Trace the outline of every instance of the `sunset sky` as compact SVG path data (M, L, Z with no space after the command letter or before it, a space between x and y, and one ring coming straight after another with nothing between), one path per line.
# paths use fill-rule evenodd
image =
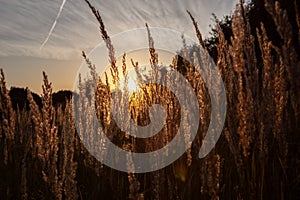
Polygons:
M88 53L102 41L98 29L98 25L93 15L84 0L0 0L0 68L4 69L7 81L9 86L28 87L39 94L42 82L42 71L46 71L53 84L55 91L61 89L72 89L76 73L82 62L81 51L83 50ZM209 24L212 24L212 13L215 13L219 18L231 12L238 1L234 0L131 0L91 0L90 2L98 9L106 25L107 30L111 36L131 29L144 27L146 21L150 27L160 27L169 28L184 33L193 38L195 37L193 26L186 12L187 9L194 15L204 36L208 36ZM50 30L53 26L53 32L49 35ZM56 17L61 9L60 16ZM57 19L55 26L52 25Z

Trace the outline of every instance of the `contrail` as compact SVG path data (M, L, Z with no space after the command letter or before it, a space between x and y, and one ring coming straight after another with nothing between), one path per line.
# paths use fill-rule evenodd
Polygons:
M66 2L66 0L63 0L58 13L52 26L45 40L40 47L40 51L48 41L57 23L57 19L58 20L60 16L64 6Z

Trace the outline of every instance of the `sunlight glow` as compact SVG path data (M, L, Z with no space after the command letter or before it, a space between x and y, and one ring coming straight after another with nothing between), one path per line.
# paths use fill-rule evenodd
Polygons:
M136 78L137 77L132 74L130 73L129 72L128 77L127 85L125 85L125 81L125 77L122 77L120 81L120 88L124 89L125 91L125 86L127 87L129 93L131 93L136 92L139 88Z

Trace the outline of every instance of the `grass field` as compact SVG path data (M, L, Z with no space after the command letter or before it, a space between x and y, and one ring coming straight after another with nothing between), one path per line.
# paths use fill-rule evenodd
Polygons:
M152 84L141 86L138 93L131 93L130 102L130 111L133 121L140 125L150 124L149 107L155 103L161 103L167 114L167 123L157 135L147 139L137 138L124 133L117 126L111 114L110 98L113 92L108 85L116 83L122 75L126 77L126 60L130 59L124 54L122 66L116 66L114 48L100 15L91 4L90 7L100 25L101 36L105 40L110 61L112 82L98 81L98 75L94 66L84 53L84 58L90 69L90 79L81 81L78 91L86 98L74 98L59 106L54 106L52 99L52 86L45 72L43 76L42 107L37 104L28 88L27 99L29 109L13 109L11 97L5 81L4 73L1 69L0 89L0 199L295 199L299 198L300 164L299 136L300 130L300 98L299 94L300 82L300 64L297 46L300 42L300 23L297 5L295 18L298 24L298 41L293 40L293 28L285 12L278 3L266 3L265 6L273 20L280 38L279 46L269 39L268 28L262 23L254 35L247 14L249 7L237 5L232 17L231 27L233 36L227 41L220 26L216 26L218 37L216 63L225 85L227 100L227 115L222 134L214 149L205 158L199 159L198 154L209 124L211 108L209 94L202 77L194 68L207 60L201 58L199 47L206 48L196 22L191 14L191 28L195 28L199 46L189 47L184 44L180 54L176 55L170 65L184 76L193 88L198 100L200 111L199 128L196 137L188 151L171 165L157 171L137 174L121 172L103 165L90 154L80 140L79 135L82 131L92 132L96 131L89 115L77 116L78 120L85 121L89 126L80 125L76 131L72 106L77 106L81 113L87 113L87 104L94 105L99 123L110 140L124 150L136 152L148 152L161 148L172 140L179 125L184 126L186 131L185 137L190 137L190 124L180 124L180 106L176 97L168 88ZM155 42L149 29L149 57L151 66L159 65L159 56L155 50ZM90 134L89 142L91 147L102 140ZM127 157L128 167L134 167L132 159ZM132 62L133 67L138 70L138 63ZM166 80L170 84L176 84L176 80ZM96 98L89 98L89 93ZM188 59L194 62L189 64Z

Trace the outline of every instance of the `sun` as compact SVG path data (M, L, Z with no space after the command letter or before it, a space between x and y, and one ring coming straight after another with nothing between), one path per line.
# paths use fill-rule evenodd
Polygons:
M129 92L133 92L137 91L139 87L136 80L135 80L131 77L129 77L128 80L127 89L128 87Z
M128 73L127 76L128 80L127 81L127 85L125 85L125 77L122 77L120 81L120 88L125 90L126 87L129 93L133 93L137 91L138 91L139 87L136 77L137 76L133 73Z

